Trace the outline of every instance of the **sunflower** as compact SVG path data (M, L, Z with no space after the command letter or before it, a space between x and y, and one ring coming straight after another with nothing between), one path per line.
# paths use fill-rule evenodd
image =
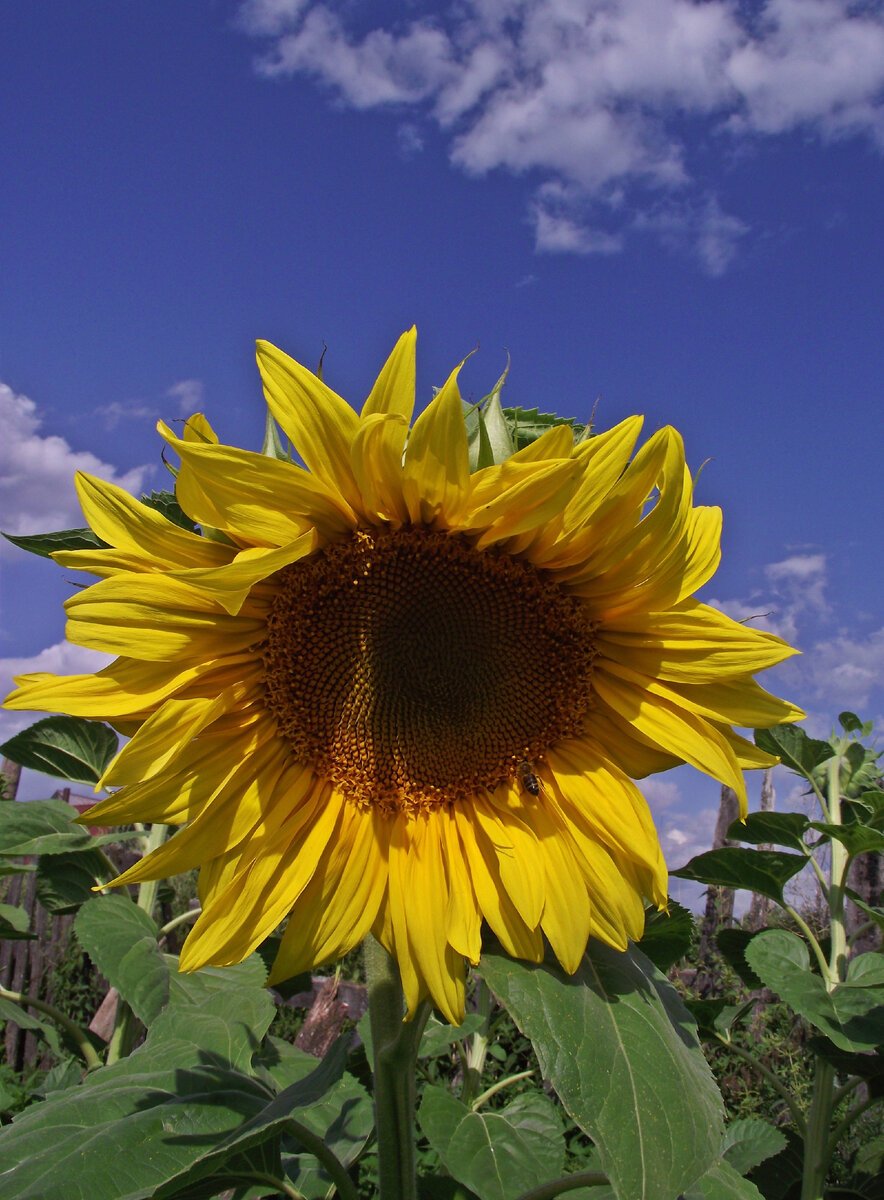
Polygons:
M184 828L114 882L125 884L198 868L202 911L180 955L182 970L241 962L288 917L269 983L340 957L372 932L398 963L409 1015L426 996L454 1023L463 1017L465 964L479 961L483 920L512 956L539 962L546 938L566 972L576 971L590 935L620 949L642 935L645 902L666 906L666 869L647 803L632 780L686 761L746 797L741 769L774 762L732 729L791 721L802 713L763 690L750 676L794 653L781 639L740 624L692 598L719 561L720 511L694 505L680 435L663 427L633 453L642 423L637 416L576 445L570 426L560 423L506 460L471 472L457 368L414 425L415 329L400 337L359 414L311 372L268 343L257 345L266 403L306 466L222 445L201 414L190 419L180 439L162 422L158 431L180 458L176 499L206 536L183 529L113 485L82 474L76 482L86 519L107 548L56 553L57 562L102 577L67 601L69 641L119 656L95 675L23 675L5 705L107 720L130 737L98 785L118 789L88 813L90 823L160 822Z

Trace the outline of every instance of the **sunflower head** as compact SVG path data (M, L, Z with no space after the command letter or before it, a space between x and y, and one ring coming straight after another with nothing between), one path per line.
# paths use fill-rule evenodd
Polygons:
M732 728L793 721L801 712L764 691L751 676L794 652L781 640L737 623L693 598L718 565L719 510L694 506L681 438L665 427L635 451L642 420L631 417L606 433L579 441L563 422L504 459L472 468L457 368L414 424L415 331L400 337L359 414L309 370L264 342L257 356L269 409L305 465L221 445L203 416L191 417L181 438L161 423L159 432L181 459L176 491L180 506L209 537L182 529L112 485L81 474L77 486L87 520L107 548L57 553L58 562L100 576L67 602L69 640L117 655L112 665L90 676L23 676L6 704L110 721L131 737L101 781L116 791L87 814L90 822L165 822L182 830L115 881L124 884L199 867L202 912L182 951L182 969L235 963L286 922L271 982L341 956L372 932L398 961L410 1014L425 995L453 1022L463 1018L465 961L478 962L484 921L511 955L539 962L546 938L566 970L575 971L590 935L621 949L642 933L645 903L666 904L666 870L648 807L633 780L686 761L745 795L741 769L773 762Z

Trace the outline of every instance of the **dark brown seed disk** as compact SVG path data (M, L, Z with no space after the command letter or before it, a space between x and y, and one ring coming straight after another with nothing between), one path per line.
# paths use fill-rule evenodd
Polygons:
M519 776L520 763L537 763L557 741L577 731L590 700L595 628L582 604L525 562L492 550L479 552L461 537L419 529L359 531L279 573L263 651L266 701L294 753L356 802L398 809L450 803Z

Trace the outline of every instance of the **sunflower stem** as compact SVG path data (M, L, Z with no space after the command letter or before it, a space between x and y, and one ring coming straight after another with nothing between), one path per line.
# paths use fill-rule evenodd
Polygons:
M374 1084L380 1200L417 1200L415 1137L416 1079L417 1050L430 1009L428 1002L422 1003L412 1022L404 1022L405 1003L397 964L372 936L365 940L365 959L373 1053Z

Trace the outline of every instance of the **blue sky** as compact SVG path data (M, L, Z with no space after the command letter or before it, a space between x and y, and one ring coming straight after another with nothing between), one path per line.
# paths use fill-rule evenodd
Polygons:
M884 375L884 6L831 0L464 0L450 4L293 0L82 0L76 5L32 0L4 8L0 40L4 101L0 119L0 529L29 532L80 524L71 478L78 466L137 489L168 486L153 425L203 408L224 440L258 448L265 419L252 344L264 336L312 367L326 344L325 377L344 397L361 402L395 337L414 321L419 327L418 387L424 402L466 352L480 346L460 376L464 394L484 395L512 355L504 400L586 419L596 400L602 429L634 412L681 429L693 468L708 459L696 497L725 508L724 561L704 598L787 636L805 652L765 682L808 708L812 731L824 735L842 707L884 720L881 530L881 392ZM63 645L62 601L71 588L59 568L0 547L0 672L87 669L85 652ZM712 837L717 785L684 771L652 781L647 788L673 865ZM47 791L45 781L29 780L29 796ZM23 723L4 714L2 736Z

